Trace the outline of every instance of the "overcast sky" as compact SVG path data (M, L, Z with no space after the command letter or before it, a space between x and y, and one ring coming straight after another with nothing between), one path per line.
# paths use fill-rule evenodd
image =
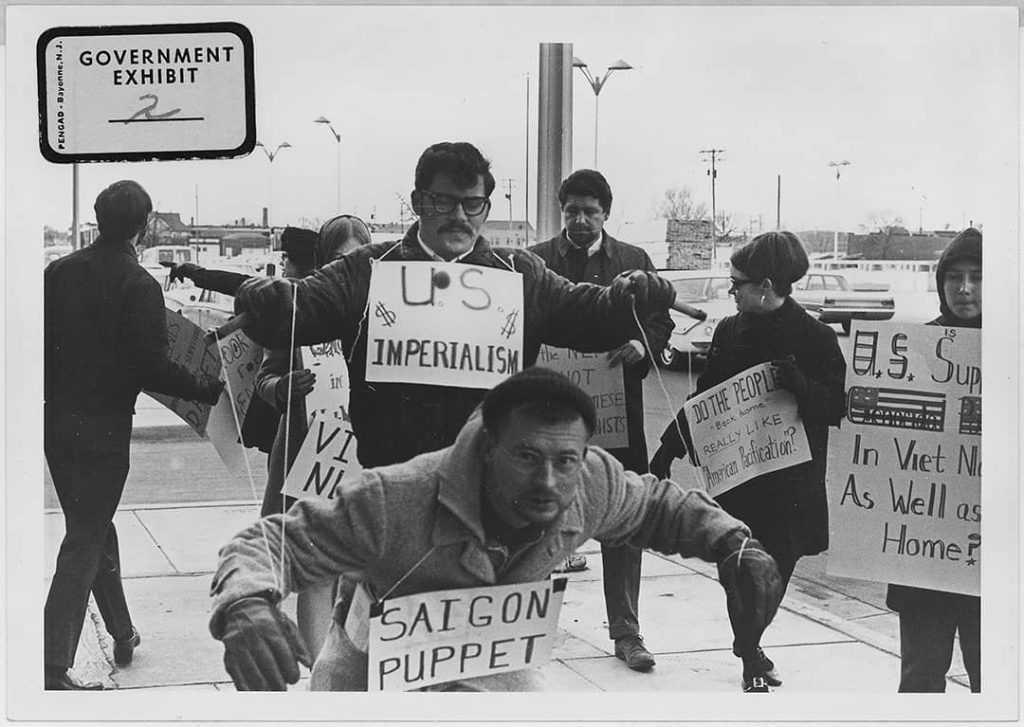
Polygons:
M877 214L900 215L909 227L931 229L990 221L1007 199L1006 180L1017 180L1016 24L1004 22L1015 8L759 7L489 7L96 8L68 7L8 18L9 62L27 71L12 83L9 104L13 135L26 143L12 150L11 163L47 192L38 211L45 223L65 229L70 223L70 167L45 163L35 144L34 42L49 26L232 20L248 26L255 39L258 138L270 147L290 142L271 165L260 150L235 160L82 165L80 218L91 221L93 199L113 180L131 176L146 185L160 211L178 211L186 222L197 212L205 224L258 218L273 189L272 216L277 224L327 218L336 210L336 142L313 118L325 114L341 134L343 210L384 221L398 219L398 195L408 197L419 152L437 140L470 140L490 158L499 185L491 218L508 218L504 179L513 179L513 216L523 217L526 170L526 77L530 74L530 212L536 209L536 127L539 42L570 42L596 73L621 57L635 69L614 74L601 94L599 164L616 194L610 226L649 218L655 202L671 186L688 186L699 200L710 203L710 179L700 149L724 149L717 184L717 203L745 228L752 216L774 227L777 174L782 176L782 224L793 229L856 229ZM593 165L594 94L577 71L575 76L573 165ZM850 160L838 184L828 162Z

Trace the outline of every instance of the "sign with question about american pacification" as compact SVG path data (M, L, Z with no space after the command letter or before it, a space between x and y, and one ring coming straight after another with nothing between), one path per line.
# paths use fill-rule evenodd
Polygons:
M981 526L981 330L902 323L856 323L852 333L852 361L847 370L847 416L838 431L830 431L827 485L831 542L827 570L831 574L974 595L980 594Z
M691 452L691 458L700 469L709 494L714 497L756 476L808 461L811 455L803 423L799 417L795 396L778 385L770 364L763 362L685 401L684 407L695 451Z
M234 157L250 153L256 143L253 44L250 32L241 24L230 22L194 24L169 24L52 28L41 35L37 43L37 63L41 152L50 162L131 161Z
M379 261L372 266L367 308L368 334L365 379L370 382L399 382L489 389L522 369L523 329L523 281L519 273L473 265L419 261L405 262Z

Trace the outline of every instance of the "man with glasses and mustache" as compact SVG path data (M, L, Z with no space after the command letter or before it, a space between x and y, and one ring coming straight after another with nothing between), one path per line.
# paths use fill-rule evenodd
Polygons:
M575 285L546 268L542 260L526 250L494 247L480 235L491 207L490 196L496 184L489 163L476 147L466 142L441 142L426 149L417 164L411 202L419 218L400 242L368 244L321 268L315 275L293 284L286 281L262 279L244 282L235 298L236 312L246 314L244 329L250 337L268 347L290 346L294 303L294 345L308 345L341 339L351 375L350 415L358 446L357 458L364 468L403 462L422 453L449 446L485 393L485 389L408 383L367 383L367 301L372 268L379 261L441 261L513 271L521 277L523 289L523 368L534 364L542 343L590 352L610 351L638 336L632 310L634 305L641 319L672 304L676 293L669 282L650 272L639 271L616 280L611 286Z

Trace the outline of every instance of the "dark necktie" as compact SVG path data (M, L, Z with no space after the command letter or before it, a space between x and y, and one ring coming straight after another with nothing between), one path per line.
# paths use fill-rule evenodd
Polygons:
M566 260L566 270L565 277L574 283L578 283L584 280L585 272L588 259L588 255L587 250L574 245L570 245L567 251Z

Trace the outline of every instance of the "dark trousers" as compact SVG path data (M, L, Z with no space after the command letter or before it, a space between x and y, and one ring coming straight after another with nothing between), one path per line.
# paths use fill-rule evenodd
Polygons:
M731 626L734 634L733 653L737 656L748 660L753 658L756 654L756 649L760 647L760 634L754 644L749 646L741 645L740 633L744 626L739 621L739 615L734 613L731 600L726 602ZM791 556L776 555L769 552L776 562L780 575L782 590L780 601L784 596L798 559Z
M959 631L961 651L972 692L980 692L980 598L973 605L965 608L946 607L942 604L914 603L900 609L901 673L899 693L943 693L946 688L946 676L952 661L955 634Z
M627 544L615 548L602 543L602 577L610 639L615 640L626 636L639 634L638 613L638 602L641 578L641 561L643 550Z
M117 534L112 519L118 506L128 473L132 414L88 415L47 412L44 418L44 449L53 482L64 514L66 533L60 547L54 574L44 608L44 663L48 668L72 667L87 609L90 590L94 596L107 630L115 638L125 637L132 628L121 581Z

